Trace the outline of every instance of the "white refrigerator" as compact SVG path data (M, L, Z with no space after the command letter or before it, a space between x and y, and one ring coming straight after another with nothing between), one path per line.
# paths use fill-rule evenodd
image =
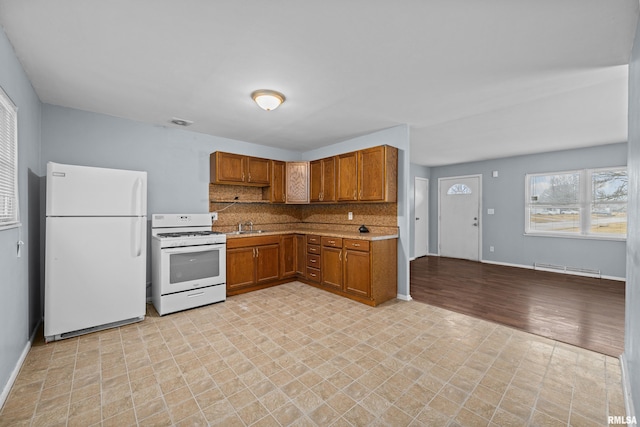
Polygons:
M60 164L49 162L47 166L46 203L44 333L47 342L143 320L146 308L146 252L147 172L141 172Z

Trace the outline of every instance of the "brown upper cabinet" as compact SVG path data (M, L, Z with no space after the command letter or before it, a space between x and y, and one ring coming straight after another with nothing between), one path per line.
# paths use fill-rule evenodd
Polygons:
M337 173L338 201L397 202L397 165L398 153L397 148L383 145L337 156Z
M258 186L262 187L270 185L270 169L271 161L267 159L222 152L215 152L210 155L210 182L217 184L230 184L235 185Z
M273 160L271 162L271 184L269 188L263 188L263 198L268 200L272 203L286 203L286 162ZM265 197L265 190L268 194L268 197Z
M310 162L310 202L336 202L336 157L330 157Z

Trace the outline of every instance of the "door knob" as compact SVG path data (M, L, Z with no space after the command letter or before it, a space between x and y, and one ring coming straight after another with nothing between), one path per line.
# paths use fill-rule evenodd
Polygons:
M478 223L472 223L474 224L472 225L477 227L478 225Z
M420 220L420 218L418 217L416 217L416 220Z

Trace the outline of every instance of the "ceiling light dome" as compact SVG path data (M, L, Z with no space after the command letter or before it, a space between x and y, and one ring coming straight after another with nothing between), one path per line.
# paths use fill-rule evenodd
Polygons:
M279 105L285 101L285 96L281 93L276 91L270 90L262 89L254 91L251 95L252 98L256 103L259 107L267 111L276 109Z

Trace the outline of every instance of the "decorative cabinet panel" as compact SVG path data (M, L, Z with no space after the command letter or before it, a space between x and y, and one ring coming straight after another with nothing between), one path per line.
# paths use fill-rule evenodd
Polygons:
M304 204L309 203L309 162L286 162L286 203L295 204Z
M270 160L266 159L223 152L215 152L210 154L210 182L216 184L226 184L237 185L258 186L262 187L270 185Z
M330 157L328 158L322 159L310 162L310 202L336 202L336 157Z

